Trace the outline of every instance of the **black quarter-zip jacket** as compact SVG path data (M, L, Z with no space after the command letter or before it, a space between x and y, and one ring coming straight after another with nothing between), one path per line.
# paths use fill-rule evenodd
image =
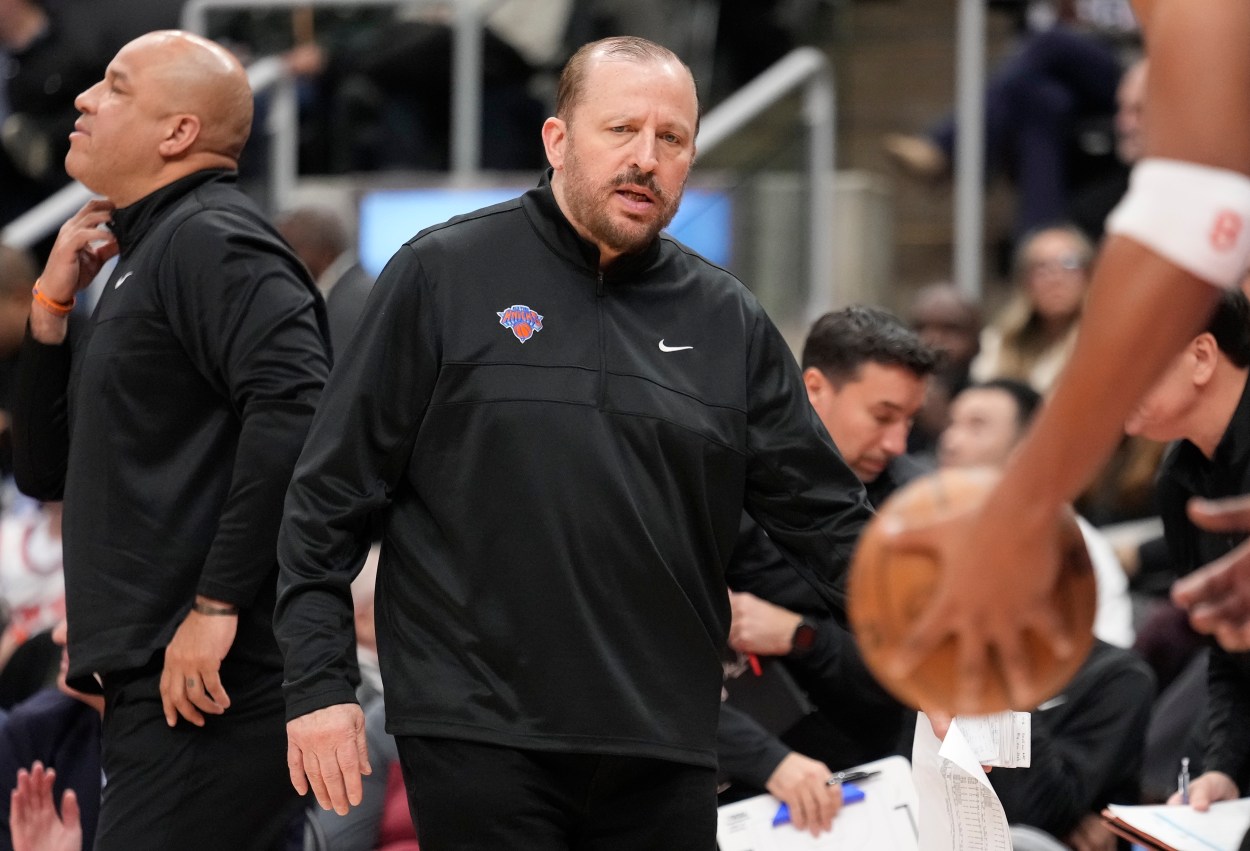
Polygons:
M280 577L276 629L285 654L288 717L353 700L350 581L364 556L371 516L382 511L384 530L376 615L390 732L456 738L523 748L636 755L714 766L721 664L730 616L724 575L744 506L838 607L842 574L869 511L861 485L840 458L809 405L791 351L753 297L733 276L666 237L600 273L596 249L573 231L545 181L521 197L425 230L401 247L379 278L350 347L331 375L290 488L279 545Z
M167 645L198 593L242 607L231 655L276 675L281 662L271 625L277 567L275 549L283 495L330 365L324 304L303 266L251 201L236 188L234 172L213 169L188 175L115 212L113 226L121 252L89 323L71 323L69 338L61 345L43 345L27 334L20 357L18 395L14 418L15 472L20 488L39 499L65 499L63 533L71 678L92 688L91 675L143 666Z
M1233 550L1247 535L1209 532L1196 527L1186 514L1190 498L1216 499L1250 493L1250 384L1249 380L1212 458L1208 459L1196 445L1186 439L1173 443L1160 466L1158 477L1159 507L1169 551L1179 574L1185 575ZM1245 795L1250 786L1250 652L1227 652L1212 639L1208 666L1209 713L1204 771L1217 770L1230 776Z

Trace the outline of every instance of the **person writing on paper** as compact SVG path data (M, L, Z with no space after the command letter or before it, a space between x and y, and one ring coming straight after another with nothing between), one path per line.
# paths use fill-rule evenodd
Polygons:
M1135 166L1131 191L1109 220L1108 236L1097 263L1081 329L1072 357L1038 423L1008 464L1002 478L979 509L930 527L894 536L894 547L935 551L945 567L937 590L892 666L898 676L914 670L943 641L955 639L960 649L957 696L950 711L976 707L992 661L1000 662L1010 690L1022 691L1028 684L1027 633L1049 637L1061 655L1072 650L1058 635L1058 616L1045 601L1058 576L1058 517L1113 450L1128 412L1178 351L1200 331L1222 291L1239 283L1250 249L1250 127L1244 116L1250 97L1250 5L1238 0L1139 0L1134 5L1145 36L1152 72L1145 105L1145 158Z
M1246 538L1245 534L1212 533L1197 527L1186 512L1192 498L1215 499L1250 491L1250 300L1238 289L1224 294L1206 329L1191 340L1138 405L1126 422L1125 431L1159 441L1177 441L1169 450L1158 474L1158 501L1169 551L1177 570L1185 574L1228 553ZM1189 785L1189 802L1198 810L1206 810L1212 802L1239 797L1250 782L1250 652L1231 652L1216 643L1208 655L1208 725L1203 770ZM1169 803L1182 803L1179 791Z
M908 716L905 707L881 688L867 671L852 635L794 570L773 541L746 516L727 572L733 617L729 646L740 652L777 658L817 709L777 737L730 701L722 705L717 747L721 771L737 784L767 791L788 804L794 826L817 833L829 829L840 802L836 788L826 786L832 769L843 769L898 752ZM909 429L925 398L928 381L939 362L937 354L899 319L881 308L854 306L824 315L813 324L803 347L801 362L809 402L875 505L927 469L905 453Z

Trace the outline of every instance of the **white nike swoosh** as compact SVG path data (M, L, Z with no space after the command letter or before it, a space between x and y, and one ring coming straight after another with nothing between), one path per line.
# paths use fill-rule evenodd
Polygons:
M658 345L659 349L663 352L673 352L693 349L693 346L668 346L662 338Z
M1041 704L1037 708L1038 711L1044 711L1055 708L1066 703L1067 701L1067 695L1061 694Z
M133 275L133 271L126 273L114 283L114 289L119 288L127 279Z

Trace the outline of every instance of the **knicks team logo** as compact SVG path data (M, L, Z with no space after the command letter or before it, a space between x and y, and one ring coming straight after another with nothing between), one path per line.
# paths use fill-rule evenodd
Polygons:
M537 332L542 330L542 324L543 316L525 305L514 305L496 314L500 317L500 325L510 329L516 338L523 344Z

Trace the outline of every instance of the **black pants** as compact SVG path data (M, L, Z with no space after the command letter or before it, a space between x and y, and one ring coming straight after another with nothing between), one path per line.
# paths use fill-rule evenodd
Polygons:
M553 753L505 748L459 740L398 736L398 748L421 851L714 851L716 826L715 769L652 759L606 755Z
M206 716L206 725L200 729L182 719L171 729L164 720L159 692L162 653L144 668L107 674L104 678L106 708L103 731L102 758L104 784L95 849L99 851L224 851L267 851L284 847L292 822L300 817L300 801L291 784L285 762L286 737L279 671L259 670L227 659L220 674L232 704L222 716Z

